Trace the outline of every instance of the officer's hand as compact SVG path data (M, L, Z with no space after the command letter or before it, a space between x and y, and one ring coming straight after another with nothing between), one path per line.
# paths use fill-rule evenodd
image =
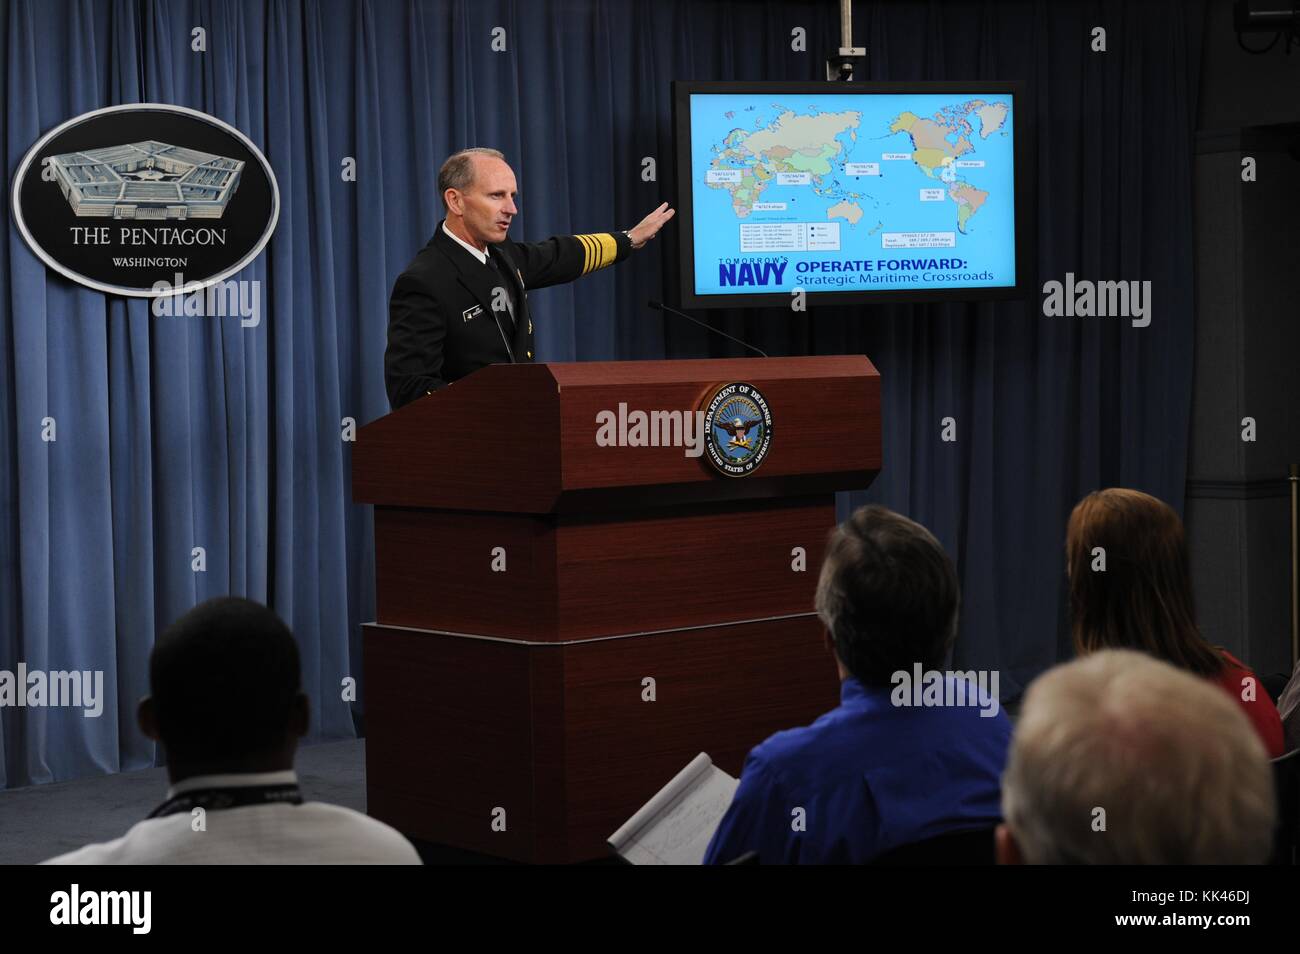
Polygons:
M660 206L645 217L639 224L628 232L634 248L639 248L655 237L667 221L673 217L676 211L668 207L668 203L664 202Z

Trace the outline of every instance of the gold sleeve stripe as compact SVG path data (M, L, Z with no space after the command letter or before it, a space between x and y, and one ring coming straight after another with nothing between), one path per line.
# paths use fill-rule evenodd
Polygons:
M617 244L613 236L607 233L600 233L598 237L600 244L600 261L597 267L602 268L607 266L613 264L617 256Z
M575 237L583 243L585 252L584 259L583 275L606 266L613 264L617 257L618 245L613 235L605 233L579 235Z
M584 275L590 270L591 252L591 247L587 241L587 237L583 235L574 236L579 240L583 247L584 259L583 268L579 275Z
M593 259L595 250L595 245L591 240L590 235L578 235L577 240L582 243L582 275L591 271L591 259Z

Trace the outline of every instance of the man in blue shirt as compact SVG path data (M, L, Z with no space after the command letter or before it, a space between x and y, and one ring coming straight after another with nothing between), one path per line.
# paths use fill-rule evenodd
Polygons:
M956 632L959 588L954 566L936 539L925 528L885 508L870 505L860 509L832 533L817 589L816 609L826 627L842 681L840 706L807 726L777 733L749 752L736 794L709 846L704 863L725 863L753 850L761 863L866 863L897 847L954 832L994 827L1000 820L1000 779L1010 743L1011 725L982 680L977 688L957 675L937 673L949 655ZM924 693L914 677L926 673Z

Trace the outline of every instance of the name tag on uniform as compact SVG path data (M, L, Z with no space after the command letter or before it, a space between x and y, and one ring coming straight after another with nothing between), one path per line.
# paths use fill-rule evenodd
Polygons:
M464 323L470 320L479 316L483 313L483 309L481 305L476 305L471 308L464 310L462 315Z

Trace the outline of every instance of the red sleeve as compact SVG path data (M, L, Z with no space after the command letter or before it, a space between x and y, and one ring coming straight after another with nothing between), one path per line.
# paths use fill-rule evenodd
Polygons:
M1270 758L1276 758L1285 753L1284 734L1281 719L1275 704L1254 673L1229 654L1223 652L1227 665L1222 675L1215 681L1237 701L1254 726L1265 746Z

